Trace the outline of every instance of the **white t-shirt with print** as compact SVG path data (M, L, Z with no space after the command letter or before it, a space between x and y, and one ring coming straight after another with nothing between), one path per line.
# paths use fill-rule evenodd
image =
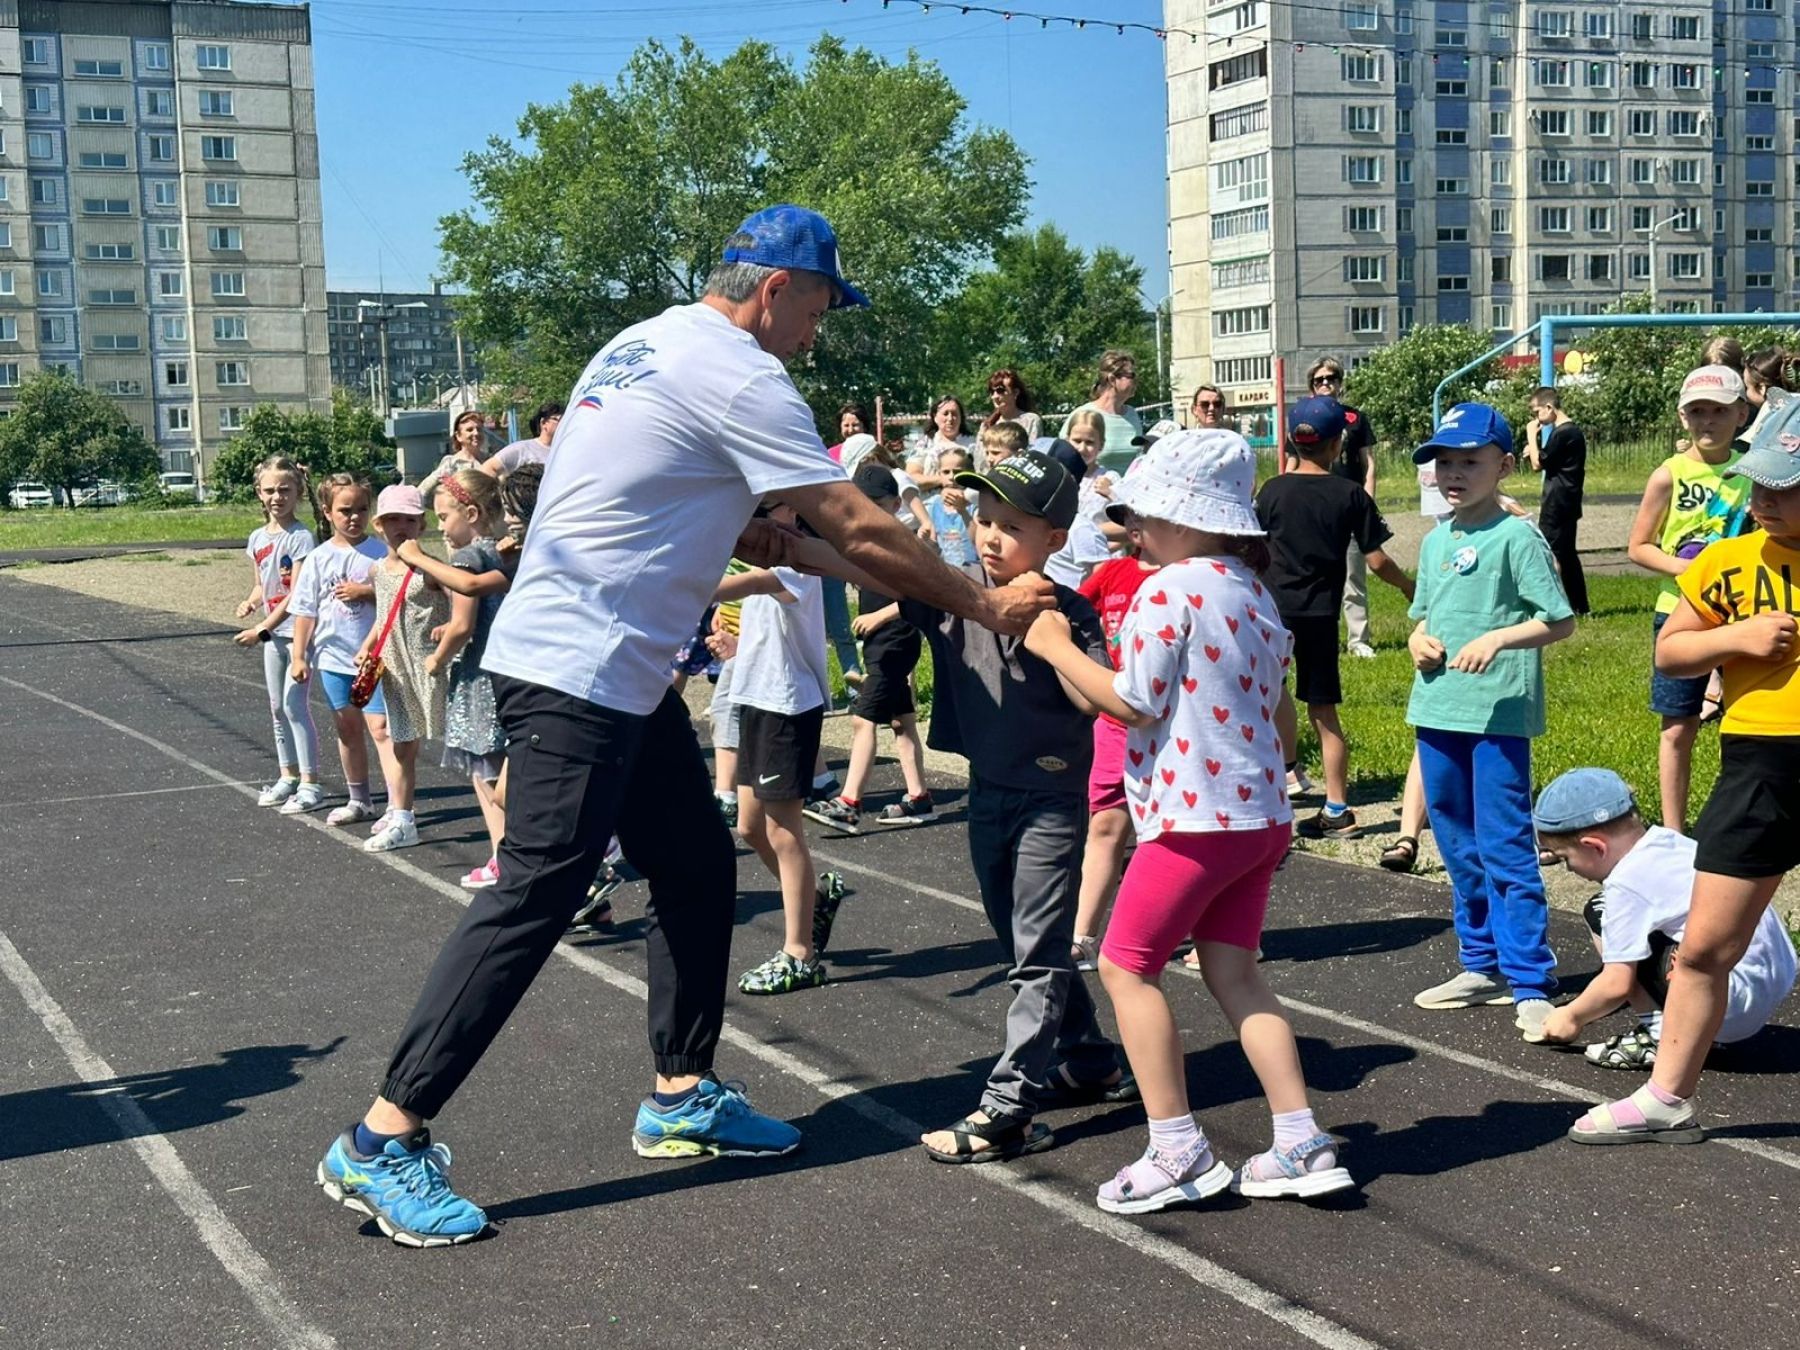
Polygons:
M509 443L496 453L494 459L502 473L512 473L524 464L547 464L551 448L534 436Z
M1695 877L1696 840L1661 826L1650 826L1640 841L1617 862L1603 889L1601 959L1608 964L1635 964L1651 955L1650 935L1657 931L1679 943L1685 929ZM1771 907L1764 912L1745 955L1731 971L1728 982L1726 1016L1717 1038L1722 1044L1742 1040L1765 1026L1796 984L1796 951L1777 912Z
M334 539L308 553L296 579L289 606L290 615L312 617L317 621L312 641L312 662L319 670L354 675L357 669L354 657L374 623L376 606L373 600L346 602L335 598L335 587L345 581L369 585L373 566L388 555L383 542L367 536L353 549Z
M816 431L814 419L781 363L709 305L680 305L620 333L590 361L567 400L514 582L493 624L482 667L630 714L650 714L668 691L668 662L696 626L759 499L768 492L844 479Z
M743 601L739 645L733 672L731 698L736 703L792 716L824 705L830 697L826 649L827 640L821 578L778 567L773 571L791 601L772 594L751 595Z
M246 546L246 553L256 570L263 598L263 613L268 616L291 593L296 576L304 559L316 546L312 532L297 523L281 529L270 523L251 533ZM292 630L291 613L271 630L276 636L288 637Z
M1120 668L1113 687L1124 701L1158 720L1129 732L1124 784L1134 826L1141 841L1172 832L1246 831L1275 827L1293 819L1285 787L1285 760L1273 720L1293 640L1276 615L1273 600L1248 567L1235 558L1198 558L1167 565L1143 581L1120 633Z

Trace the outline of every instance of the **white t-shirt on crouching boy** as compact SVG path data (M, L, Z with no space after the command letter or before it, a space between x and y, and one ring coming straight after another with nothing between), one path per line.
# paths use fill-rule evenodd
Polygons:
M1657 931L1678 942L1684 933L1694 884L1696 841L1662 826L1650 826L1641 840L1618 862L1603 889L1601 957L1605 963L1635 964L1651 955L1650 935ZM1766 1025L1796 984L1796 953L1779 916L1772 906L1762 916L1747 952L1730 973L1725 1020L1716 1039L1722 1044L1745 1039Z
M781 714L796 715L829 703L829 682L821 579L783 567L772 570L791 600L772 594L755 594L743 600L739 645L732 676L731 698L734 702Z

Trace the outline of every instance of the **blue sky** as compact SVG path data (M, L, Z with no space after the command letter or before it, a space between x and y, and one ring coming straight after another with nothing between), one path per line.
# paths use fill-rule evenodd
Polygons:
M438 264L436 220L469 202L458 161L492 135L511 135L527 103L558 101L572 83L611 83L629 53L648 37L692 36L716 56L757 35L798 56L824 30L898 61L910 47L940 65L968 102L968 119L1009 131L1033 160L1029 223L1053 222L1085 249L1108 243L1131 253L1146 269L1145 290L1153 303L1166 286L1165 127L1161 43L1149 33L1039 26L1035 20L958 13L952 0L924 14L904 3L883 11L879 0L531 0L500 6L469 0L316 0L312 6L328 276L332 288L427 289ZM1160 0L1058 0L1029 6L1050 13L1160 23Z

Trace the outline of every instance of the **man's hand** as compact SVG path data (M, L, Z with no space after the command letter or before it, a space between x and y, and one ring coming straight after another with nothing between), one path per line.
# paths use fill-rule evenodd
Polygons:
M767 518L758 517L749 521L742 531L734 548L734 555L753 566L771 568L780 566L793 567L797 561L795 549L804 536Z
M1056 607L1056 598L1052 583L1036 572L1027 572L1014 579L1009 585L984 592L987 615L977 621L996 633L1024 635L1039 615Z
M1414 632L1408 640L1408 647L1416 670L1420 672L1428 672L1436 669L1443 664L1445 657L1445 649L1441 641L1420 630Z
M1491 665L1493 661L1505 648L1495 633L1490 632L1472 640L1463 646L1449 662L1449 668L1463 673L1476 674L1484 673Z
M1571 1044L1581 1032L1581 1026L1565 1007L1554 1008L1545 1020L1542 1030L1542 1037L1545 1042Z
M1048 649L1072 642L1072 630L1068 618L1057 609L1049 609L1037 615L1025 635L1025 644L1028 651L1041 657L1046 656Z
M1793 652L1797 626L1795 617L1784 612L1770 612L1757 615L1740 625L1740 650L1749 657L1772 662L1785 660Z

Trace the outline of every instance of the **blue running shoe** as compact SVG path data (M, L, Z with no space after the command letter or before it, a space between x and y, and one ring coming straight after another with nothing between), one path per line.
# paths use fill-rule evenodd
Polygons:
M421 1129L407 1139L390 1139L381 1155L365 1156L355 1151L353 1130L346 1130L333 1144L316 1169L316 1182L332 1200L374 1219L382 1232L399 1245L421 1248L459 1244L477 1238L489 1223L483 1210L454 1192L447 1181L452 1156L446 1145L431 1145L428 1130Z
M632 1137L634 1152L644 1158L678 1158L709 1154L716 1156L779 1156L796 1150L802 1137L794 1126L757 1112L750 1106L741 1083L724 1083L710 1073L701 1079L695 1094L678 1106L663 1109L650 1097L641 1102Z

